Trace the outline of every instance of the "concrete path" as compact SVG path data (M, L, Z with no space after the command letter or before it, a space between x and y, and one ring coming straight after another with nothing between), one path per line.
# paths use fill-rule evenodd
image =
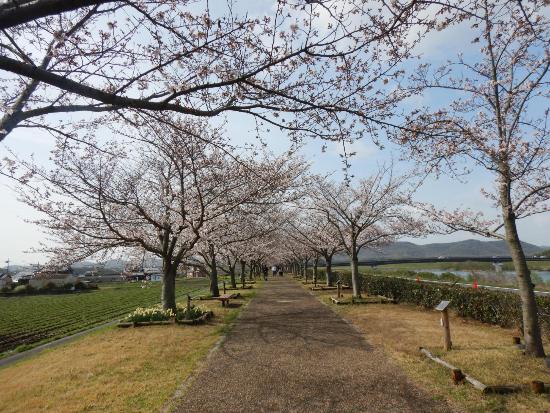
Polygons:
M409 381L401 371L378 350L370 346L357 331L295 282L286 279L270 280L242 314L237 324L223 344L209 359L205 367L194 379L178 402L177 412L185 413L194 412L448 412L453 410L442 402L435 401Z

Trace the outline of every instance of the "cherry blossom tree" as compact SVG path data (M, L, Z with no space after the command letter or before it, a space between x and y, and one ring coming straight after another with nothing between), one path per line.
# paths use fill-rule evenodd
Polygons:
M334 254L342 250L342 244L339 235L337 231L324 214L312 209L306 209L294 215L294 219L289 222L288 236L297 242L307 246L314 254L314 282L317 282L317 269L320 257L324 260L325 264L326 280L326 285L331 286L333 281L331 277L332 271L332 261Z
M136 131L131 144L111 142L92 146L85 144L61 145L53 154L53 168L47 169L23 160L22 165L33 171L26 179L31 181L20 190L22 200L44 214L45 218L37 221L59 242L45 250L62 257L83 258L105 250L120 248L140 248L163 259L163 278L162 299L163 307L175 309L175 280L177 268L190 253L201 238L204 227L248 200L259 188L252 188L250 180L243 180L243 166L211 142L224 143L218 132L201 123L180 121L180 129L174 130L163 123ZM182 130L192 131L185 135Z
M0 5L0 67L3 82L0 99L3 116L0 141L15 128L45 128L52 133L73 134L59 127L56 114L85 112L88 122L93 112L110 112L120 117L129 110L147 114L170 111L201 117L211 117L230 112L252 116L262 130L274 127L283 129L296 138L306 135L328 139L357 138L390 126L396 104L407 94L406 90L387 84L401 75L400 62L410 54L409 32L424 6L420 1L390 2L376 1L371 5L353 1L274 1L271 10L264 15L250 16L234 1L209 2L205 0L95 1L60 2L53 0L7 1Z
M375 174L368 178L359 180L356 184L344 182L338 184L322 179L317 179L315 188L311 192L311 204L310 208L325 216L336 232L344 251L349 255L352 277L353 296L360 297L360 288L358 266L358 253L363 248L375 248L394 241L401 236L418 236L423 234L424 226L421 220L414 216L409 208L412 192L415 188L408 176L395 176L391 166L380 166Z
M196 250L210 271L210 289L213 296L219 296L218 281L218 269L222 268L219 259L225 255L231 277L232 287L236 285L234 270L237 261L244 257L235 256L239 249L234 246L239 243L256 244L252 249L256 253L252 256L259 265L263 264L270 251L265 245L271 232L276 231L281 224L281 216L279 212L282 204L294 198L297 190L301 187L302 178L308 166L301 158L286 153L276 158L267 153L262 154L254 152L249 157L240 156L239 163L231 166L226 179L232 182L236 189L238 184L242 202L204 225L201 229L201 239L196 246ZM225 203L224 198L220 197L217 202ZM229 260L227 255L232 250Z
M458 58L436 69L424 64L412 79L415 87L422 90L437 89L446 91L449 95L449 104L440 108L419 109L410 115L408 126L413 132L402 134L397 140L408 147L411 153L431 171L462 175L478 167L488 172L494 177L494 188L483 189L483 195L491 201L498 216L493 218L471 209L444 211L426 205L422 207L434 219L451 231L466 231L487 237L501 239L507 242L514 264L523 307L523 328L527 353L539 357L544 355L533 285L517 227L517 220L548 211L550 206L549 110L550 22L544 2L513 2L480 0L469 4L466 11L457 12L460 19L467 19L471 27L472 42L479 47L476 55ZM419 130L429 133L414 133Z

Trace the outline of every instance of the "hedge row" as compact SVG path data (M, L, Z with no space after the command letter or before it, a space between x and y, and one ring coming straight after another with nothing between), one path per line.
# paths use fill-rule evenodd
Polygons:
M361 290L371 295L382 295L400 302L412 303L427 308L434 308L441 300L451 300L450 306L459 316L471 318L479 321L506 327L520 328L522 324L521 302L519 295L511 292L494 291L486 289L475 289L459 286L424 283L394 277L374 276L361 274ZM550 297L536 296L539 313L539 318L543 334L550 340ZM338 272L344 282L351 283L351 274L347 272Z

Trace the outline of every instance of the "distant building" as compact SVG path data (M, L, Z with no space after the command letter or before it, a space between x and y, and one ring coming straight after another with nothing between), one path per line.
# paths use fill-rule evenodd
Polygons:
M162 281L162 274L158 273L154 273L147 275L147 279L151 281L157 282Z
M186 273L187 277L194 278L206 277L208 275L205 269L201 266L189 266Z
M78 278L73 275L71 269L64 269L66 270L54 271L42 271L38 272L29 280L29 284L31 287L39 289L44 287L48 284L53 284L59 287L68 284L75 284L79 281Z
M34 277L35 273L34 271L28 270L24 270L16 273L12 276L12 281L20 284L24 284L28 283L30 279Z
M13 279L12 278L9 274L5 273L4 274L0 274L0 288L10 288L13 283Z

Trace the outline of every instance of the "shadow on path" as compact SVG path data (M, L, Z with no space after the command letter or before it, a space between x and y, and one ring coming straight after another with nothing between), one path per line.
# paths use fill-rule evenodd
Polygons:
M294 282L286 279L268 281L243 313L221 348L216 351L179 401L177 412L410 412L447 412L453 410L445 404L434 400L408 380L403 373L378 350L369 345L359 333L328 308Z

